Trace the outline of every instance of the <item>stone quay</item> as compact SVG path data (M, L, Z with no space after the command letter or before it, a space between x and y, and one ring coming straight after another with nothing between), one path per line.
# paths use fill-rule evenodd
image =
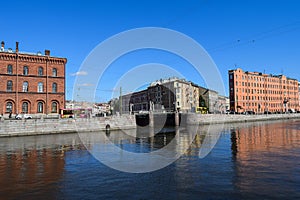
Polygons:
M8 120L8 119L0 121L0 137L25 136L52 134L60 134L82 132L90 132L110 130L133 129L137 128L136 119L135 115L120 115L122 116L117 116L93 118L62 119L38 119ZM225 124L235 123L260 121L277 120L300 119L300 113L288 114L281 114L259 115L242 115L212 114L200 114L190 113L186 114L182 113L182 118L186 119L186 125L201 125L227 123ZM149 123L150 125L154 123Z

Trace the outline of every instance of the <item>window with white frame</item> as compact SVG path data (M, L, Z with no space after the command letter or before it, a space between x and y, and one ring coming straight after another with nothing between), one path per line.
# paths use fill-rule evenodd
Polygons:
M44 83L40 82L38 84L38 92L41 93L43 92L43 84Z
M22 105L22 112L24 113L28 113L28 102L23 102Z
M10 92L13 90L13 83L10 79L8 82L7 80L7 91Z
M28 75L29 71L28 66L24 66L23 69L23 75Z
M28 82L26 81L24 82L23 83L23 87L22 91L24 92L28 92Z
M56 102L52 102L51 107L51 112L53 113L57 113L57 103Z
M58 69L54 68L52 70L52 76L56 77L57 75L57 70Z
M38 74L39 76L43 76L43 69L44 68L40 67L38 69Z
M6 112L12 112L13 106L12 102L7 102L6 105Z
M52 93L57 93L57 83L53 83L52 86Z
M12 74L13 73L13 69L12 65L8 65L7 68L7 74Z
M37 112L39 113L43 113L43 102L38 102L37 107Z

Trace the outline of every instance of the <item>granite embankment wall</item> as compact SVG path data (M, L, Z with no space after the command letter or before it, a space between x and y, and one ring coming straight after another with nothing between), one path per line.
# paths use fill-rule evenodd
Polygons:
M134 115L123 115L121 116L116 116L105 118L77 119L46 119L14 120L0 120L0 137L21 136L37 135L50 134L71 133L82 132L91 132L95 131L106 130L108 124L111 130L126 129L131 129L136 128L136 123ZM197 114L189 114L185 116L188 124L195 125L213 124L228 123L237 123L246 122L276 120L296 119L299 118L300 120L300 114L288 114L266 115L227 115L209 114L205 115Z
M300 113L291 113L289 114L280 114L260 115L238 115L214 114L204 114L206 115L189 114L187 117L187 124L197 124L201 125L208 124L232 123L249 122L259 121L280 120L295 119L299 118L300 120Z
M35 135L50 134L69 133L82 132L90 132L95 131L106 130L108 124L111 130L136 128L135 117L128 115L123 115L121 116L117 116L106 118L95 118L87 119L83 118L75 119L45 119L11 120L0 120L0 137L19 136Z

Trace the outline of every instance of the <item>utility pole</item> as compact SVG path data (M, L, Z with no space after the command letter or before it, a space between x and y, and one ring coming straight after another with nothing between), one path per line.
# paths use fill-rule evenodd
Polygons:
M122 115L122 87L120 87L120 96L119 100L120 108L120 115Z

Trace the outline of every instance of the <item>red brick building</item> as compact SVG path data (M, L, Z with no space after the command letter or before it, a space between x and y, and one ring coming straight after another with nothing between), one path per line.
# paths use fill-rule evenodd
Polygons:
M233 70L229 70L229 79L230 109L237 112L252 111L257 113L270 112L285 112L290 109L294 109L296 111L300 110L299 103L299 94L298 81L295 79L289 78L283 75L277 75L265 74L257 72L245 72L240 68Z
M39 52L35 54L33 53L25 53L19 52L18 43L16 41L16 48L14 52L12 49L5 49L5 44L2 40L1 44L0 55L0 112L3 114L11 112L14 113L28 113L35 114L39 113L41 114L58 113L60 108L64 108L65 104L65 67L67 60L66 58L50 57L50 50L45 50L45 54L43 55Z

